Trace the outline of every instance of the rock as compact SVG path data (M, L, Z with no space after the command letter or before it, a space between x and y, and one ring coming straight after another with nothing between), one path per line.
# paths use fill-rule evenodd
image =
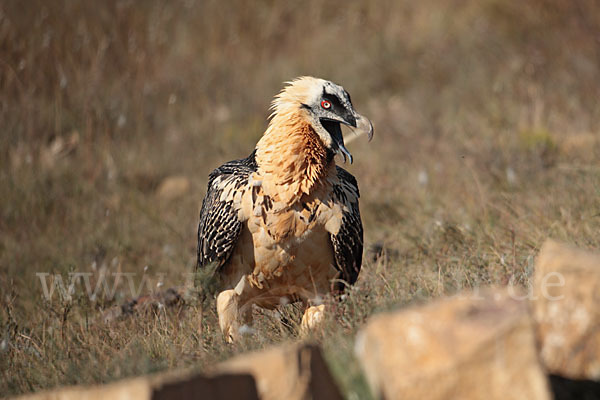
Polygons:
M235 399L260 400L343 399L317 346L302 344L293 344L238 356L219 365L210 373L201 375L186 373L168 373L126 380L101 386L77 386L19 397L20 400L89 400L112 399L132 400L207 399Z
M298 344L293 344L273 348L236 357L219 365L218 371L222 373L249 373L255 378L259 395L262 400L339 399L343 399L331 375L319 349L316 345Z
M600 147L600 139L597 133L591 132L580 132L578 133L572 133L562 136L559 142L559 148L564 155L573 160L576 160L578 166L587 163L592 164L587 166L593 168L597 167L597 152Z
M61 136L57 136L46 146L40 149L40 160L42 165L46 168L51 168L55 166L56 161L73 153L79 144L80 138L78 131L72 131L68 138Z
M161 198L166 200L170 200L181 197L188 193L190 189L190 182L188 178L183 176L172 176L166 178L162 180L157 189L157 195Z
M527 302L511 299L503 289L469 293L396 312L377 315L370 320L357 337L356 352L374 394L385 399L545 399L550 399L548 382L537 359L532 321L527 309Z
M81 386L66 388L19 397L20 400L97 400L108 399L131 400L187 400L217 399L221 400L236 399L257 400L258 397L254 380L249 374L223 374L212 376L205 376L194 374L179 374L168 373L159 375L125 380L105 385L85 387Z
M549 372L573 379L581 379L600 380L600 255L580 250L548 240L543 246L538 257L534 274L534 284L531 305L536 326L536 332L542 360Z
M196 376L183 382L179 381L163 383L160 387L155 388L151 398L153 400L205 399L207 400L214 399L225 400L234 399L255 400L259 399L255 382L253 378L247 374L223 374L210 377Z

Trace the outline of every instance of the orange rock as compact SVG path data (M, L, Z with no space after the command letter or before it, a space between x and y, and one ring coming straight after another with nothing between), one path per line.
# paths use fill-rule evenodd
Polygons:
M357 336L356 351L374 394L385 399L550 399L548 383L537 358L532 322L527 310L527 302L511 299L504 290L485 290L481 293L466 293L459 297L447 298L426 305L374 316Z
M248 374L223 374L212 376L204 376L186 373L166 373L158 375L129 379L109 384L98 386L76 386L19 397L18 400L101 400L108 399L131 400L165 400L169 399L186 400L198 400L207 399L226 400L233 399L258 400L254 379Z
M218 371L233 373L250 373L255 379L261 400L284 400L319 399L328 400L343 399L330 373L318 347L314 345L298 344L293 344L273 348L236 357L219 365Z
M542 360L551 373L575 379L600 380L600 253L592 253L580 250L548 240L543 246L538 257L534 274L534 288L531 303L536 326L536 330Z

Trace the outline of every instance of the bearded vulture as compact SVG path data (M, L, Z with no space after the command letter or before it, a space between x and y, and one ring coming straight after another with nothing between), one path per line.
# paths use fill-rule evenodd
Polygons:
M352 156L345 146L341 128L341 123L372 138L373 127L370 121L355 111L349 95L343 87L326 80L303 76L290 82L273 100L269 125L252 153L246 158L225 163L209 174L208 189L201 208L198 232L198 269L212 264L222 286L216 300L220 327L227 341L232 342L240 336L240 327L252 322L252 305L270 309L291 302L301 301L306 307L301 326L311 329L323 318L324 306L320 302L327 294L341 291L346 284L353 284L357 279L361 265L363 246L363 229L358 205L359 192L356 180L350 173L336 165L334 157L338 153L352 162Z

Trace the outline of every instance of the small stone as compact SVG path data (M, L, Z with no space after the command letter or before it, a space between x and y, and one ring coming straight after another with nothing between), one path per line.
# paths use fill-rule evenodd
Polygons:
M172 176L166 178L162 181L158 187L157 191L157 195L161 198L166 200L170 200L178 198L183 196L189 192L191 186L190 182L188 178L183 176Z

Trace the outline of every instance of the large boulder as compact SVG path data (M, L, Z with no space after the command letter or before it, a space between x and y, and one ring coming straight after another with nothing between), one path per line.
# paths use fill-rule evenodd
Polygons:
M573 379L600 380L600 254L580 250L552 241L547 241L542 247L536 265L531 305L536 325L536 332L539 344L541 357L549 372Z
M119 400L224 400L234 399L259 400L254 380L249 374L221 374L209 376L185 373L169 373L157 375L128 379L109 384L97 386L75 386L18 397L19 400L102 400L106 399Z
M279 400L296 400L313 399L334 400L343 399L329 371L318 346L305 344L291 344L238 356L216 366L213 370L201 375L187 372L174 372L123 380L110 384L95 386L77 386L23 396L18 399L25 400L98 400L102 399L147 400L193 399L198 400L206 399Z
M219 365L217 370L222 373L243 374L251 374L256 381L258 392L261 400L300 400L307 399L320 400L331 400L342 399L340 392L323 358L319 346L306 344L291 344L272 348L235 357Z
M357 337L356 350L369 383L376 396L387 399L506 399L550 399L548 383L537 358L532 322L527 309L527 302L513 299L503 289L472 292L395 312L373 316Z

